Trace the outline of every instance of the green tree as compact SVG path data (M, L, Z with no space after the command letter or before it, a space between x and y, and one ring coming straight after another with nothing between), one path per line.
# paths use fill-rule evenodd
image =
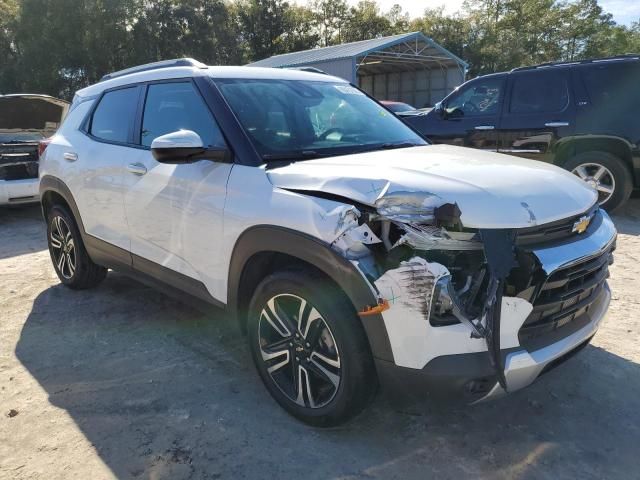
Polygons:
M39 93L49 93L67 98L71 97L74 91L88 83L86 72L90 64L85 43L87 32L90 26L87 22L87 11L84 0L22 0L21 8L15 36L16 48L19 57L16 63L16 68L19 76L17 87L23 91Z
M238 26L234 19L232 7L219 0L137 0L132 16L131 36L132 46L129 64L136 64L181 57L192 57L209 64L217 64L240 63L243 59L243 51L237 47L240 40Z
M286 52L305 50L316 47L320 42L320 35L318 30L315 16L309 8L302 6L292 5L286 12L285 17L286 29L282 36L282 49Z
M17 55L15 41L15 30L18 17L19 6L16 0L0 0L0 93L16 90L16 68Z
M410 28L410 17L409 13L403 11L402 7L398 4L394 4L390 10L385 15L388 20L390 24L391 29L394 34L398 34L408 32Z
M470 20L457 14L450 16L444 14L444 7L439 7L425 10L423 16L410 22L409 29L413 31L421 31L438 43L456 55L462 57L464 56L466 47L476 33L472 30Z
M349 9L345 0L314 0L310 3L310 7L315 17L318 30L321 40L321 45L326 46L343 42L342 35L342 30L344 25L347 20Z
M286 49L283 37L287 30L287 12L290 4L281 0L242 0L236 4L238 22L242 37L244 39L250 60L257 60L281 53Z
M341 40L345 42L360 41L392 34L392 29L390 20L381 14L380 9L376 1L369 0L362 0L356 6L351 8L342 29L342 35Z

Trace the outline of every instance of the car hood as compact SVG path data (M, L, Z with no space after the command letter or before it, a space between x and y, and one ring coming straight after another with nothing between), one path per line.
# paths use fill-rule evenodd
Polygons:
M461 221L466 228L524 228L559 220L584 212L596 203L597 195L587 184L568 172L553 165L485 151L442 145L432 145L402 149L388 150L297 162L283 167L270 169L266 172L272 184L279 188L309 193L320 192L333 195L374 207L377 200L389 194L405 192L422 192L434 195L440 203L457 203L461 211Z
M56 131L68 109L68 102L50 96L30 94L14 94L10 95L0 95L0 143L23 142L36 142L41 138L50 136Z

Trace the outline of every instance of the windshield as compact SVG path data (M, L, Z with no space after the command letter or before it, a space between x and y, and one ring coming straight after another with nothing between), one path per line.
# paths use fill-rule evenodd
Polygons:
M386 104L387 108L396 113L405 112L415 110L415 108L408 104L404 103L388 103L390 104Z
M341 155L365 151L428 144L397 118L357 89L345 83L335 83L319 81L234 79L220 79L218 83L220 90L264 160L283 158L310 158L327 155Z
M28 143L37 142L45 137L43 135L41 132L15 131L16 132L8 131L4 131L0 130L0 143Z

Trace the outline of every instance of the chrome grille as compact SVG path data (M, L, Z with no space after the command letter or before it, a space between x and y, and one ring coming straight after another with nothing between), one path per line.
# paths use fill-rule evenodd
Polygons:
M585 260L577 264L553 272L540 287L533 303L533 310L525 321L519 332L519 341L525 348L533 342L576 323L588 313L590 308L600 294L608 275L608 267L612 259L612 250L610 249L596 257Z

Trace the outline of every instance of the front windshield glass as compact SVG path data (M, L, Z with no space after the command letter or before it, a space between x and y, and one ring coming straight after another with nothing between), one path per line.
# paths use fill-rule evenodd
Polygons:
M218 83L220 90L264 160L283 158L311 158L315 156L339 155L388 148L396 148L415 145L425 145L426 142L397 118L357 89L348 84L317 81L283 80L221 79Z

